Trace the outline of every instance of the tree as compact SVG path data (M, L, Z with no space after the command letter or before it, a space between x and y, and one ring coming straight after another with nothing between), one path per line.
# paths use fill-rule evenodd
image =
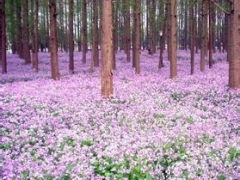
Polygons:
M23 57L25 61L26 65L27 64L31 63L30 51L29 34L29 24L28 20L29 22L28 9L29 11L28 4L28 0L22 0L23 14Z
M177 17L176 12L176 8L177 4L176 0L170 0L169 5L170 9L169 14L169 22L170 26L169 39L170 42L168 43L169 47L168 56L169 56L170 64L170 78L174 78L177 77L177 42L177 38L176 23Z
M104 98L109 98L113 93L113 71L112 67L113 57L113 50L114 52L113 45L113 23L112 4L112 0L103 0L102 3L102 17L101 24L102 22L101 42L101 57L102 61L101 76L101 93Z
M32 57L33 65L33 67L37 73L38 71L38 19L39 1L37 0L33 1L35 2L34 7L34 14L33 31L33 40L32 49L33 57L32 55L33 59Z
M73 10L74 12L73 7L74 3L73 0L69 0L69 71L72 73L74 73L74 40L73 35L74 37L73 30Z
M50 19L50 46L51 62L51 66L52 78L55 80L59 80L60 77L59 72L58 62L57 45L57 22L56 17L57 19L56 4L56 0L49 0Z
M232 88L240 88L240 1L238 0L234 0L231 2L232 10L230 16L230 24L229 28L230 32L230 45L228 54L229 53L230 53L229 66L229 86Z
M130 22L130 1L128 0L124 0L125 11L124 14L125 12L124 19L124 26L125 30L124 28L125 33L124 38L125 36L125 51L127 58L127 62L130 62L131 60L130 47L131 49L131 37Z
M87 2L86 0L82 0L82 63L85 64L86 62L87 45Z
M141 21L140 15L141 9L141 0L135 0L135 3L134 8L135 6L134 13L134 22L135 22L134 26L135 26L133 34L134 34L134 59L133 59L135 66L135 72L136 74L140 74L140 58L141 44L140 40L141 36L141 25L140 21Z
M6 55L6 25L5 8L5 0L0 0L0 59L1 57L0 61L2 62L2 74L8 73L7 72L7 68Z
M93 42L92 59L92 66L98 67L99 65L99 52L98 45L99 45L98 38L99 40L98 31L98 3L100 3L96 0L93 0L93 27L94 25L93 30ZM93 71L93 67L91 67L92 69Z

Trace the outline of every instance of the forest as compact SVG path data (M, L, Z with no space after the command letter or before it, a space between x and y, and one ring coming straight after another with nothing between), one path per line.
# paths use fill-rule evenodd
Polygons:
M144 180L240 180L240 26L240 0L0 0L0 155L0 180L105 180L109 179Z

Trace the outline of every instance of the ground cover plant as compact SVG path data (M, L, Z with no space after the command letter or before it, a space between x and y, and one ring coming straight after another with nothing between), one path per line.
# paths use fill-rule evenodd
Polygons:
M117 69L114 73L114 96L108 100L100 98L100 69L95 69L94 73L89 72L91 53L89 52L87 56L89 64L84 65L80 63L81 53L75 53L76 73L72 75L68 73L68 55L64 53L59 54L61 81L54 81L50 79L50 57L48 53L40 53L39 74L34 73L30 66L25 65L16 55L8 55L9 67L8 75L0 75L0 103L1 143L0 147L1 159L1 168L0 172L2 179L29 179L48 180L57 179L61 180L76 179L147 179L190 179L194 180L211 179L221 180L230 179L240 179L239 169L240 145L239 131L240 111L240 91L228 89L228 65L225 59L226 54L218 53L214 54L215 62L213 69L199 72L199 56L196 57L196 71L195 75L189 75L190 69L189 52L178 51L178 78L173 80L169 79L169 64L165 56L164 66L161 70L157 70L158 56L150 56L144 51L141 55L141 65L142 71L140 75L136 75L130 64L126 62L125 55L119 51L117 55Z

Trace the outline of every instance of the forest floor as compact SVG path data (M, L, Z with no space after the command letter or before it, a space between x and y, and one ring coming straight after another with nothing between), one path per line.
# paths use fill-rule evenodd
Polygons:
M176 179L209 180L240 179L240 91L228 89L228 64L226 60L226 54L220 53L214 54L215 63L212 69L206 68L206 72L199 72L199 57L196 55L196 71L194 75L190 75L190 52L184 51L178 51L178 78L173 80L169 79L169 64L165 56L164 62L165 66L158 71L158 55L150 56L144 51L141 55L141 75L136 75L130 64L126 62L125 56L121 51L117 55L117 68L114 72L114 97L108 100L101 99L100 71L97 67L93 73L89 72L91 53L87 55L88 64L81 64L81 53L75 53L75 66L76 72L72 75L68 73L68 53L59 53L61 81L53 81L50 77L50 53L39 53L39 74L34 73L30 65L25 65L23 60L19 59L16 55L8 55L8 75L0 75L0 122L1 142L0 147L1 159L0 178L9 180L16 179L45 179L49 180L54 179L64 180L73 179L93 180L102 179L144 179L148 180L155 179L172 180Z

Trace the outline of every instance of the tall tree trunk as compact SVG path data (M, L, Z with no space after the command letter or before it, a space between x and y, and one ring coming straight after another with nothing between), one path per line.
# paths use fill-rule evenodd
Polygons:
M125 36L125 51L127 58L127 62L130 62L131 60L131 56L130 52L131 46L131 37L130 22L130 4L129 0L124 0L125 10L124 21L125 33L124 38Z
M170 42L169 43L169 48L170 66L170 78L172 79L176 77L177 77L177 36L176 23L177 17L176 12L177 4L176 0L170 0L170 27L169 38Z
M229 66L229 86L232 88L240 88L240 1L238 0L234 0L232 3L232 9L230 16L230 27L229 25L230 31L230 36L231 34L230 41L230 49L228 53L230 53Z
M73 0L69 0L69 69L70 73L74 73L74 40L73 35L74 37L73 30L73 15L74 11L73 6L74 8L74 2Z
M201 46L200 63L200 70L203 71L205 70L205 66L207 47L207 12L208 2L207 0L203 0L202 5L202 33L201 38L202 38L201 42Z
M86 0L82 0L82 63L85 64L86 62L87 45L87 4Z
M135 27L134 38L135 44L134 42L135 48L135 56L134 54L135 60L134 59L135 63L135 72L136 74L140 74L140 56L141 46L140 42L141 34L141 25L140 21L141 21L140 15L141 9L141 0L135 0L135 9L134 13Z
M113 71L112 67L114 46L113 45L113 23L112 4L112 0L102 0L102 25L101 44L101 57L102 61L101 76L101 93L104 98L109 98L113 93Z
M39 69L38 68L38 14L39 4L39 0L35 0L34 3L34 10L33 15L34 13L33 31L33 39L32 50L33 56L32 54L33 67L37 73Z
M23 55L23 44L22 39L23 41L22 31L23 27L22 29L22 12L21 14L22 8L21 1L17 1L15 5L16 5L16 16L17 36L16 34L17 38L16 36L17 42L17 48L16 46L17 52L20 58L24 58Z
M210 0L209 1L209 67L211 70L213 63L213 29L214 25L213 16L213 12L214 8L213 7L214 5L212 1Z
M56 4L56 0L49 0L50 19L50 46L51 62L51 66L52 78L55 80L59 80L60 77L58 63L58 56L57 49L58 51L57 44L57 19Z
M191 58L191 70L190 74L194 74L194 70L195 54L195 42L196 36L195 32L196 32L195 30L196 20L195 16L194 7L191 7L190 12L190 18L191 16L190 23L190 42Z
M98 47L99 43L98 38L99 40L98 29L98 2L99 4L98 0L93 0L93 27L94 25L93 30L93 42L92 59L92 63L94 67L98 67L99 65L99 51ZM93 66L92 69L93 71Z
M0 59L2 66L2 74L8 73L7 72L7 68L6 51L6 24L5 7L5 0L0 0Z
M28 0L23 0L22 3L23 1L22 7L23 7L22 11L23 9L23 54L25 62L26 63L28 64L31 63L30 52L29 34L29 27L28 16L29 18L28 13Z

